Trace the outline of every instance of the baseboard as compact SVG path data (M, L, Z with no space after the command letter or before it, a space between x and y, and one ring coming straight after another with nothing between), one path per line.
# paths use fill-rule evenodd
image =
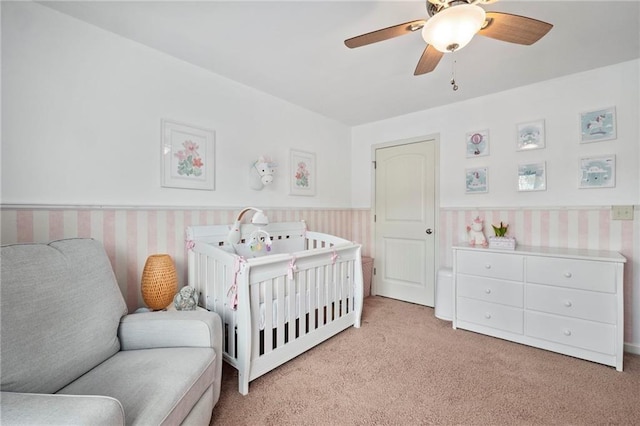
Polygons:
M625 343L624 346L624 351L628 353L639 355L640 355L640 345L636 344L629 343Z

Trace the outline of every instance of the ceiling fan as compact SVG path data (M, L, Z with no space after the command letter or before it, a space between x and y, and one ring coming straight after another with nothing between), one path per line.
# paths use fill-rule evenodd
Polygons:
M478 4L486 4L493 3L498 0L426 0L427 11L430 17L426 20L415 20L367 33L345 40L345 45L350 48L359 47L422 30L422 36L427 45L416 67L414 75L420 75L433 71L445 53L457 51L470 42L474 35L478 34L503 41L525 45L531 45L540 39L549 32L554 25L528 17L499 12L487 12Z

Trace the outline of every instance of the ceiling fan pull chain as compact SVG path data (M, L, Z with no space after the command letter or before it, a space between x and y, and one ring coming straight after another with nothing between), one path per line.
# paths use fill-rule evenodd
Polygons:
M452 77L450 82L452 86L453 91L457 91L458 89L458 85L456 84L455 77L455 66L457 61L454 60L452 66Z

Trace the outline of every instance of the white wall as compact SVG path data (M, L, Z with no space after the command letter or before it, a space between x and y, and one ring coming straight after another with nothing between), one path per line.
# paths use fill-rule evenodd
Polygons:
M2 2L2 204L17 204L176 206L268 206L350 207L349 129L343 125L273 97L42 6L31 2ZM216 191L205 191L162 188L160 184L160 121L165 118L216 130ZM318 180L316 197L288 196L289 148L313 152L317 154ZM271 155L279 164L275 183L261 191L249 190L247 175L251 164L262 154Z
M640 197L640 159L639 102L640 60L635 60L442 107L352 128L352 206L362 208L371 207L371 145L435 134L440 134L440 223L435 226L440 248L440 266L450 266L451 246L467 239L465 228L477 214L485 219L485 229L504 220L517 240L524 245L543 245L618 251L627 258L624 281L625 293L625 350L640 354L640 309L637 304L637 296L640 292ZM579 144L579 113L611 106L615 106L617 113L617 140L586 144ZM578 162L581 157L608 154L616 155L616 188L578 189ZM516 188L517 163L546 161L548 190L536 192L518 192ZM544 118L546 126L546 149L516 153L516 124ZM490 156L467 159L465 149L465 133L484 129L490 130ZM484 166L489 167L489 193L465 195L465 168ZM610 205L636 205L634 221L611 220Z
M428 134L440 134L440 207L535 206L578 206L628 204L640 204L639 183L640 179L639 84L639 61L635 60L441 107L352 128L352 156L354 160L352 171L352 202L354 207L371 207L371 146L378 143L405 139ZM578 189L578 162L582 156L616 154L616 187L612 189ZM579 114L583 112L615 105L617 113L617 140L585 144L579 144ZM546 161L547 173L547 191L519 193L516 188L517 163ZM546 130L546 149L516 152L516 124L544 118ZM490 156L467 159L465 152L465 136L467 132L485 129L490 130ZM489 167L489 193L465 195L464 169L478 166Z

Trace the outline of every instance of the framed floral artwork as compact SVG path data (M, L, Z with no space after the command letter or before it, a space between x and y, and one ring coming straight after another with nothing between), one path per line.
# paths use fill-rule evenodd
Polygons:
M290 195L309 196L316 196L316 191L317 174L316 165L316 157L314 153L295 150L290 150Z
M617 135L616 128L616 116L615 107L612 107L604 109L586 112L580 114L581 138L580 143L589 143L616 139Z
M488 192L488 170L485 166L480 168L466 169L465 172L465 191L467 194L486 193Z
M162 120L162 141L161 152L162 158L161 185L165 187L204 190L215 190L215 135L214 131L169 120Z
M544 162L537 163L523 164L518 165L518 191L542 191L546 190L546 163Z
M615 174L616 170L615 163L615 155L581 158L580 163L580 175L579 188L610 188L615 187Z
M466 134L466 154L467 158L480 157L489 155L489 130L483 130L479 131L470 132Z
M535 121L517 124L517 150L522 151L545 148L545 125L544 120Z

